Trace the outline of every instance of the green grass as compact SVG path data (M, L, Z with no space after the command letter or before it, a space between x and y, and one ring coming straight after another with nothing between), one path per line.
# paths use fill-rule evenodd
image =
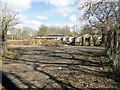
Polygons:
M73 85L75 83L72 82L70 77L68 77L67 80L68 84Z

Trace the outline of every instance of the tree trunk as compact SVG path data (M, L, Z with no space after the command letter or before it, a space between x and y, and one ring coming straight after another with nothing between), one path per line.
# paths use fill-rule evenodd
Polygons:
M97 38L93 37L93 46L97 45L96 44L96 39Z
M84 44L84 36L82 36L82 47Z
M7 46L7 42L6 38L4 34L2 34L2 47L3 53L8 51Z
M118 52L117 50L118 56L117 54L118 58L118 71L120 74L120 26L118 29Z
M107 47L108 43L107 45L108 41L108 36L105 36L104 38L104 42L105 50L105 54L107 54Z
M90 44L91 40L89 36L88 41L88 46L92 45Z
M119 28L118 40L118 59L120 63L120 30Z
M105 38L105 36L103 32L102 34L102 44L104 44Z
M117 58L116 57L117 53L116 55L117 42L117 34L116 30L114 30L113 35L113 58L112 56L113 62L113 64L116 68L117 62Z
M105 40L104 28L102 28L102 40L101 44L104 44Z
M13 34L12 36L12 41L13 39Z
M0 60L3 60L1 59L2 55L2 50L3 52L2 47L2 35L0 35Z
M112 31L111 30L109 31L107 37L108 35L108 43L107 48L109 51L109 58L111 58L112 53L112 49L111 45L112 39L111 34L112 36Z
M119 10L118 15L118 69L119 71L118 72L120 73L120 0L119 0L118 7L119 5L119 9L118 12Z

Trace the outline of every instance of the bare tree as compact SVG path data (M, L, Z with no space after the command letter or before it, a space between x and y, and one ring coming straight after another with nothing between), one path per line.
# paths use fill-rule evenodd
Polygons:
M72 28L72 33L77 36L78 36L79 32L79 26L77 25L73 25Z
M101 0L100 2L100 0L97 2L98 1L92 2L87 2L83 3L83 5L79 7L79 9L80 11L84 9L84 20L89 21L89 24L93 27L99 28L96 26L96 22L100 24L99 30L100 29L101 29L102 35L102 44L104 44L106 52L106 54L108 49L111 52L112 50L112 54L110 53L109 55L112 57L113 63L115 67L117 63L117 56L116 58L118 50L116 49L119 47L118 38L119 40L119 35L117 34L117 30L118 31L116 27L117 27L118 23L117 21L119 20L118 7L119 7L118 2L101 2L105 0Z
M6 42L7 32L10 27L15 25L19 23L17 19L16 18L17 13L15 13L8 9L6 5L3 4L5 3L0 3L0 8L1 6L0 11L0 27L2 35L2 41L3 45L2 43L3 48L2 46L3 50L1 51L7 52L7 46Z
M84 8L87 8L84 13L86 13L84 15L84 19L89 21L89 24L94 27L96 27L95 23L98 22L101 24L102 30L101 28L102 34L102 43L106 42L105 41L105 37L107 30L107 28L109 24L110 19L112 19L112 21L117 21L118 17L117 16L116 7L117 9L117 3L113 2L99 2L95 1L97 2L87 2L83 5L84 6L80 8L80 10Z
M30 39L31 35L32 37L32 32L33 30L29 27L23 27L22 29L22 33L21 31L23 39L28 39L26 40Z
M48 27L43 25L39 28L38 35L42 35L45 36L49 34L62 34L67 35L71 33L70 31L70 27L68 26L67 25L62 27L58 26L50 26Z
M48 31L48 27L44 25L40 25L42 26L40 27L38 33L39 35L43 35L43 36L47 35Z

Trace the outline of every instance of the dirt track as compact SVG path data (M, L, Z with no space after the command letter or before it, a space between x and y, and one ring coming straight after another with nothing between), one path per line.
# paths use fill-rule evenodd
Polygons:
M81 88L105 88L118 87L118 84L111 79L107 77L100 71L103 69L99 58L99 54L96 54L100 51L104 49L103 48L97 47L89 47L83 46L85 47L79 46L69 46L65 47L20 47L24 52L19 58L19 59L9 62L5 64L4 65L3 69L6 73L8 75L13 79L16 84L22 88L62 88L60 87L67 88L72 88L76 89Z

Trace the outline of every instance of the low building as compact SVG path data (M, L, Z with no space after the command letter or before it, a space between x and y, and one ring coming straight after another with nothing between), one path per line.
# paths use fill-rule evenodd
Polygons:
M63 41L69 42L69 37L67 36L63 38Z
M75 38L76 37L70 36L65 36L62 34L50 34L46 36L38 36L34 39L45 40L59 40L69 42L73 42Z
M38 36L34 39L45 40L63 40L64 36L63 34L50 34L46 36Z

